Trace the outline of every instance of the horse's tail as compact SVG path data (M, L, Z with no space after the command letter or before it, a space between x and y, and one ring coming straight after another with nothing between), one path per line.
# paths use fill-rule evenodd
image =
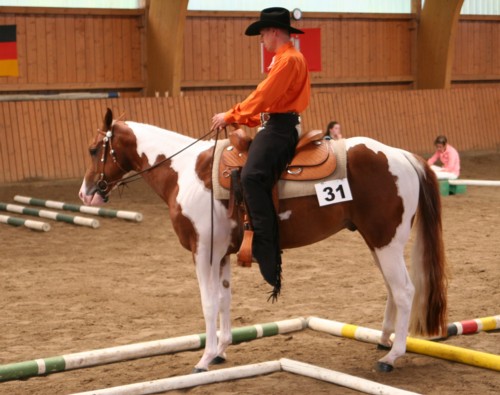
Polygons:
M416 220L416 235L411 257L412 261L411 270L411 275L415 288L415 292L409 329L411 334L429 336L446 336L447 328L447 269L442 235L441 204L438 181L435 174L424 161L420 159L418 175L420 184L419 199Z

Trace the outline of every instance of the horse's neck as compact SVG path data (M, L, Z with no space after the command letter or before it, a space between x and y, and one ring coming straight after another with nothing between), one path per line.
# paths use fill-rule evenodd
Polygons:
M175 201L175 195L178 190L178 185L181 180L192 179L196 177L195 172L195 167L197 158L200 153L213 145L213 142L200 140L199 142L190 137L174 132L149 125L129 122L129 125L135 134L137 147L137 153L141 159L141 170L145 171L142 175L145 180L152 188L170 207ZM162 161L166 162L148 172L147 169Z
M136 139L138 157L143 157L143 154L147 159L147 165L152 166L160 157L169 158L175 155L179 152L187 147L195 141L193 138L176 133L168 130L145 124L130 122L126 122L132 130Z

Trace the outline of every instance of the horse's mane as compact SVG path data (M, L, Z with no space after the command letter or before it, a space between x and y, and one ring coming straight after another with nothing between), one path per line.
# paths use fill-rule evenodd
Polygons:
M118 122L126 122L125 117L125 112L123 112L117 119L113 120L113 124L117 123Z

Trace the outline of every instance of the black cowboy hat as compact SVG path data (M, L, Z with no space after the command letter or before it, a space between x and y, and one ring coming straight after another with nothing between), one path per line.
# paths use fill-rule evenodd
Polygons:
M303 34L304 32L295 28L290 25L290 13L287 9L279 7L274 7L270 8L267 8L261 11L260 20L251 24L245 31L245 35L250 36L260 35L260 30L264 28L271 27L279 28L287 30L291 33Z

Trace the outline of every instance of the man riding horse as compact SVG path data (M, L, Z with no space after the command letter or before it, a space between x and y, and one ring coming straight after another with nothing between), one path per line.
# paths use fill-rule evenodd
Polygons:
M241 173L241 180L245 201L250 215L253 232L252 252L260 267L261 272L266 281L274 287L272 295L274 301L279 294L281 286L281 257L278 222L272 196L272 188L293 157L300 134L300 113L307 108L310 98L310 81L308 69L304 56L295 48L290 40L290 33L302 34L304 32L290 26L290 12L284 8L275 7L265 9L261 12L260 19L249 26L244 33L249 36L260 35L265 48L275 54L269 69L269 74L246 99L226 112L215 114L212 119L212 130L222 128L230 124L243 124L250 127L261 126L249 149L248 160Z

